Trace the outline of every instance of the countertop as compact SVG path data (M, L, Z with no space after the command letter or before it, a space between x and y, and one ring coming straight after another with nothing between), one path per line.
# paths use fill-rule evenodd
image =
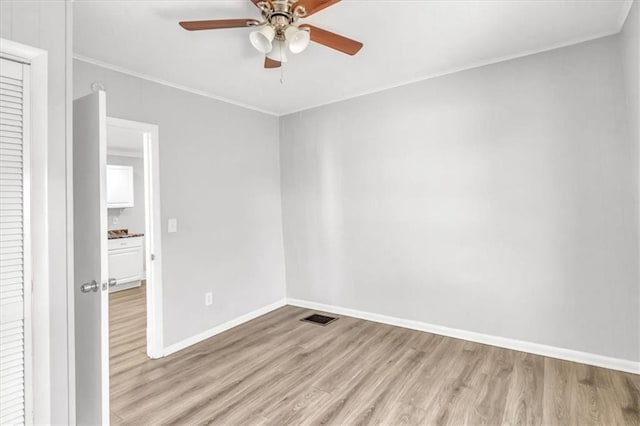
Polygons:
M108 239L116 239L129 238L142 237L145 235L142 233L130 233L129 234L128 229L121 229L117 230L109 230L108 233Z

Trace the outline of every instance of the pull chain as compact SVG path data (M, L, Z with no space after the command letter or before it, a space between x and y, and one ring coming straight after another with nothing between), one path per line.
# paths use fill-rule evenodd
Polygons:
M283 84L284 84L284 70L285 62L281 62L280 70L281 72L280 79L280 83ZM283 47L283 43L280 43L279 47L280 51L280 59L284 58L283 57L283 52L282 54Z

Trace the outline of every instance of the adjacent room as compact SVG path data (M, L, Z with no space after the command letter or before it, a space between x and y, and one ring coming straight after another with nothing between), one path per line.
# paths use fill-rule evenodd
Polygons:
M639 0L376 0L236 0L184 1L2 0L0 7L0 396L0 424L139 425L301 425L640 425L640 93Z

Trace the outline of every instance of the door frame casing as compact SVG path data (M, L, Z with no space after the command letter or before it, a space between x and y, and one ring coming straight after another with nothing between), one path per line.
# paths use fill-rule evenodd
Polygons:
M30 191L30 196L23 199L25 221L24 225L25 299L25 324L27 329L25 343L25 418L27 423L40 424L50 424L51 393L50 388L51 369L50 364L50 319L49 276L48 185L48 54L45 50L0 38L0 55L8 59L13 59L29 64L29 73L24 77L28 84L28 95L24 100L26 108L23 134L25 193Z
M145 207L145 258L147 287L146 291L147 321L147 355L153 359L161 358L163 354L163 310L162 299L163 289L162 284L161 221L160 198L159 146L159 130L158 125L107 116L107 126L119 127L138 131L143 134L144 169Z

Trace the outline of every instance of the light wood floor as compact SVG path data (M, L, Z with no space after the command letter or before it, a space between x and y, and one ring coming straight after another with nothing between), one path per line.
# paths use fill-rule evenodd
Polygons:
M204 424L237 425L262 424L375 424L396 425L407 424L470 425L491 424L640 425L640 376L587 366L346 317L342 317L325 328L298 321L312 311L287 306L166 358L150 361L145 354L145 306L144 287L111 294L111 394L112 424Z

